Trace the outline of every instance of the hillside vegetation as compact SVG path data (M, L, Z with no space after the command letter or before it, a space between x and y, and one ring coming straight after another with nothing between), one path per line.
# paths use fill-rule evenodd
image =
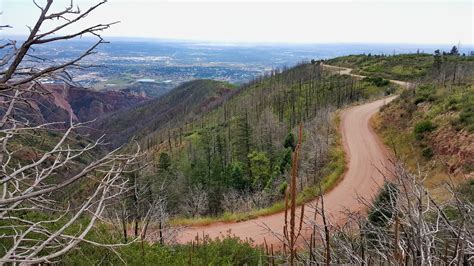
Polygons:
M209 110L226 99L236 88L229 83L211 80L196 80L184 83L163 96L146 102L129 109L114 113L99 120L95 127L97 128L96 135L106 134L107 139L111 142L114 147L121 145L129 141L133 136L139 139L149 134L169 126L179 124L197 117L202 113Z
M330 63L352 67L366 77L349 74L347 69L334 73L315 60L280 70L274 70L240 87L218 81L200 80L184 83L162 97L144 103L145 96L159 84L142 85L139 79L128 92L96 92L59 84L75 84L73 74L104 81L100 72L90 72L95 63L113 64L114 77L122 59L118 53L98 50L106 42L100 34L116 24L86 21L95 10L108 2L103 0L80 9L72 4L61 7L50 1L32 1L36 11L28 35L0 40L0 99L0 186L0 265L288 265L374 265L391 263L399 265L469 265L473 259L474 220L473 189L473 90L474 72L472 57L461 56L455 46L448 53L437 50L432 54L385 56L360 55L333 59ZM198 75L193 66L175 57L180 51L170 46L169 56L147 56L141 53L120 53L126 66L140 61L136 69L119 74L132 79L150 75L150 68L161 67L181 74L172 80ZM378 172L388 177L377 190L381 177L376 172L374 160L386 161L386 155L367 125L368 118L386 99L372 100L399 91L400 98L386 107L373 123L397 157L386 171ZM228 63L215 46L205 46L203 50L193 48L193 63L222 75ZM370 103L343 113L343 133L346 138L351 170L369 170L349 174L336 193L320 196L336 184L344 172L346 161L337 128L340 109L366 100ZM179 225L194 224L198 221L239 221L279 211L278 215L229 226L224 223L207 227L208 236L198 226L188 230ZM407 88L398 88L396 84L408 85L391 79L412 80ZM63 44L80 38L79 48ZM298 53L275 57L277 63L287 56L294 58ZM297 205L316 197L311 206ZM233 236L230 228L236 228L235 233L246 240ZM250 239L266 228L266 234ZM0 25L0 30L10 29L11 25ZM96 118L95 124L81 121ZM251 60L245 53L242 61Z
M454 179L458 184L473 177L474 153L474 72L473 63L474 57L466 57L457 55L414 55L391 56L373 60L365 56L357 56L360 62L365 61L360 66L365 69L370 69L383 59L385 65L406 65L420 69L425 69L426 73L418 78L417 86L411 89L405 90L400 97L387 106L375 120L376 127L384 139L386 144L415 171L419 166L427 175L425 185L442 195L444 182ZM397 76L392 73L384 72L388 79ZM440 56L441 65L436 67L436 56ZM457 62L456 71L450 68ZM338 61L344 59L335 59L334 63ZM437 67L442 71L436 72Z
M137 189L123 198L124 224L129 235L145 226L148 202L161 202L160 220L152 220L154 231L165 234L158 236L149 233L147 237L166 243L174 238L169 233L169 218L176 224L213 222L217 216L224 222L250 218L285 208L281 202L288 182L292 151L297 140L295 129L300 122L304 122L304 128L301 167L297 182L300 202L319 193L317 187L321 182L326 189L337 180L344 168L340 168L344 161L334 126L339 121L333 115L335 110L353 102L387 94L396 89L383 78L371 77L358 80L346 75L335 75L324 71L319 64L305 64L283 71L277 71L232 91L226 98L197 115L181 114L184 120L171 120L166 126L147 131L139 140L148 153L148 166L130 178ZM327 235L333 251L331 256L341 262L378 261L379 254L399 260L398 250L387 244L400 240L400 245L407 253L407 261L417 261L417 248L409 245L421 235L407 233L419 226L434 227L432 216L449 213L448 227L442 227L439 237L451 248L456 240L444 235L453 235L453 226L460 229L460 216L464 209L453 209L453 205L431 206L428 214L417 213L416 203L427 201L417 191L425 191L442 201L441 194L446 192L435 190L454 176L461 186L455 190L460 199L472 195L472 182L463 183L472 171L472 122L473 91L471 75L459 75L453 84L453 76L432 79L420 78L418 86L401 91L400 97L387 106L373 122L385 142L414 172L420 164L422 174L416 177L397 165L395 181L385 186L380 195L370 206L369 217L350 216L350 221L360 223L359 234L351 234L350 239L342 227ZM207 242L200 250L184 245L171 250L169 246L151 245L147 244L143 247L133 244L119 251L127 262L140 263L154 258L154 254L160 254L160 258L170 264L189 263L190 256L197 263L244 263L255 264L276 259L283 261L288 259L285 254L270 255L268 250L250 249L247 243L229 239L220 242ZM301 253L300 261L325 261L324 246L316 245L307 249L308 253ZM433 244L433 256L441 258L444 246ZM403 225L399 236L393 233L394 217ZM468 59L457 66L465 70L471 63ZM456 253L448 251L446 256L461 260ZM77 261L78 253L73 253L66 260ZM142 115L129 113L139 124ZM423 178L427 190L417 182ZM398 193L402 188L407 189L406 195ZM253 255L241 257L243 251ZM124 230L124 235L115 237L128 239ZM422 247L432 245L423 241ZM175 219L184 216L192 219ZM405 216L396 213L411 213ZM418 220L409 220L416 216Z
M186 90L181 86L172 91L164 98L153 101L128 111L123 121L118 115L108 121L105 128L110 128L120 124L134 126L143 124L146 132L139 141L148 151L150 163L137 177L138 181L148 184L144 190L150 189L154 191L165 182L166 186L167 209L172 217L186 217L191 218L220 216L227 221L245 219L282 210L284 193L288 184L291 155L296 144L295 129L298 124L304 123L302 166L298 182L299 202L310 199L319 193L319 183L324 189L333 186L344 170L343 153L337 138L334 111L348 104L373 97L382 96L393 90L393 85L386 83L381 84L369 79L359 80L347 75L335 75L324 71L320 63L303 63L291 69L277 70L234 90L227 96L214 99L214 107L191 113L193 104L201 109L202 104L196 105L202 98L195 98L197 88ZM175 99L184 102L179 112L164 124L160 123L160 117L170 117L167 113L157 112L153 115L152 110L163 110L159 104L167 101L180 91L184 94ZM201 219L195 221L205 223L213 218ZM191 96L186 94L192 94L193 103L187 101ZM192 221L173 221L179 223Z
M378 127L388 146L392 147L403 160L414 170L420 165L423 171L428 173L426 181L429 188L438 188L451 177L456 178L458 182L473 177L474 153L474 114L473 110L474 102L474 89L472 85L447 88L430 85L422 85L414 92L406 91L392 104L384 109L380 114Z
M384 55L353 55L338 57L333 59L327 60L327 64L350 68L354 69L352 73L368 76L407 81L416 81L429 82L435 79L442 79L444 84L452 80L454 72L460 78L472 76L474 67L474 57L458 55L456 51L444 54L438 50L435 54L428 54L424 53L414 54Z
M109 265L171 265L175 266L186 265L260 265L265 259L262 249L255 247L251 240L242 240L236 237L225 235L219 239L201 238L194 242L182 245L162 245L159 243L151 243L142 241L129 244L112 250L104 248L99 248L84 244L63 258L60 265L102 265L105 261ZM115 243L120 242L120 238L112 234L105 229L95 231L91 238L106 243Z
M274 255L250 242L226 236L219 240L201 239L199 243L173 246L174 228L169 225L205 223L215 221L237 221L284 210L284 194L288 185L292 154L296 144L296 129L301 122L304 128L297 186L299 203L315 197L323 189L332 188L344 171L344 156L336 128L338 124L337 109L358 102L387 95L399 88L387 81L395 76L358 78L326 72L318 62L301 64L291 69L278 70L238 88L224 82L201 80L185 83L162 97L110 115L98 123L102 132L109 132L108 138L116 146L124 144L134 136L147 154L139 163L140 171L126 174L128 188L111 205L103 217L113 221L113 226L98 224L87 238L102 243L128 242L132 239L140 238L152 241L133 242L111 250L84 243L62 258L63 263L69 265L99 264L105 261L113 263L178 265L191 264L233 265L238 264L256 265L277 260L283 263L288 259L286 254L278 253ZM420 85L403 91L400 97L384 109L374 123L384 140L412 169L416 169L415 157L421 164L423 173L428 173L427 186L433 188L447 179L447 174L464 175L472 173L472 118L473 92L472 81L468 75L459 75L453 84L453 76L431 80L420 79ZM389 196L400 189L401 184L391 184L386 186L371 208L368 218L358 216L361 232L348 238L345 231L337 229L329 236L334 257L346 262L377 260L379 253L392 254L393 249L384 242L393 243L392 234L394 205L405 211L405 198ZM298 257L300 261L324 261L322 247L316 244ZM90 183L83 183L64 193L66 198L82 198ZM463 195L472 195L472 182L459 187ZM451 223L457 225L459 212L450 210L454 218ZM405 225L415 224L405 216L400 218ZM459 69L465 69L471 61L467 60L458 65ZM432 227L430 218L425 216L421 221ZM408 173L402 172L399 178L412 178ZM411 240L411 235L405 234L400 237L406 239ZM12 243L1 242L5 247ZM359 258L361 248L365 253ZM59 220L53 227L61 225Z

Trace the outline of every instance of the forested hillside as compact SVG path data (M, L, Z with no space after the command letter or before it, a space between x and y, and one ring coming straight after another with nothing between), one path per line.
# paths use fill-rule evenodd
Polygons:
M292 153L297 141L296 127L303 121L303 140L297 184L298 203L319 194L318 187L327 188L336 182L343 170L344 160L335 128L337 121L336 109L354 102L391 93L397 88L383 79L373 77L360 79L327 71L316 61L281 71L275 71L244 86L234 89L225 100L186 120L174 120L165 127L158 128L138 139L148 152L146 168L130 177L136 190L123 198L121 213L125 213L123 223L131 222L132 233L124 231L122 238L133 237L146 225L146 215L150 210L148 206L160 206L159 211L151 209L159 219L151 221L147 237L165 242L174 238L169 226L170 218L174 225L204 223L215 221L238 221L284 209L282 201L288 183ZM439 236L451 251L455 240L444 235L455 234L453 230L461 230L460 215L471 205L455 205L468 199L472 193L472 183L469 178L472 148L472 121L470 111L472 104L472 78L470 74L470 58L458 63L456 72L442 72L443 77L431 78L432 72L420 77L416 85L407 89L399 89L401 96L385 108L373 122L385 142L405 164L395 162L394 179L384 187L379 197L372 203L366 203L369 209L369 217L350 214L348 224L325 233L332 251L329 258L340 262L379 261L379 256L395 257L399 261L401 255L387 243L400 242L401 249L411 252L404 255L407 260L420 261L416 256L417 248L409 246L419 235L410 231L419 226L434 228L433 215L445 215L453 210L452 217L445 217L439 230L443 236ZM327 261L325 245L307 246L308 253L297 259L301 261ZM443 246L422 242L421 247L432 246L434 259L451 257L459 261L461 256L449 251L443 256ZM431 196L446 205L431 205L426 214L418 213L417 202L424 206L426 200L436 203ZM276 259L288 260L287 254L270 255L268 250L264 252L268 262ZM359 223L359 234L349 236L344 227ZM447 195L454 195L459 202L445 201ZM402 233L393 233L394 228L403 224ZM439 197L438 187L449 188L442 190L446 197ZM415 67L420 59L411 55L412 63ZM388 57L386 61L398 61L398 57ZM406 216L396 216L398 212L411 214ZM448 61L441 69L452 67ZM409 172L419 170L420 174L416 176ZM396 78L391 73L386 78ZM176 219L185 216L192 219ZM404 188L405 194L397 193Z
M291 69L276 70L233 91L228 98L217 98L216 103L204 112L184 113L193 109L189 104L166 123L152 129L154 122L146 122L148 133L138 141L148 150L151 165L137 176L138 180L152 180L156 184L166 183L168 209L173 216L182 217L216 216L225 213L226 219L247 219L247 215L234 215L240 213L273 206L269 209L251 214L262 214L280 210L283 206L279 201L283 199L288 182L292 151L296 146L295 129L298 124L304 123L303 155L298 190L302 193L299 200L303 201L315 197L321 181L323 188L331 187L344 170L343 152L337 142L335 110L353 102L384 95L394 90L395 85L387 83L379 84L369 79L359 80L347 75L338 75L325 71L319 62L301 64ZM120 122L119 116L108 122L110 126L134 121L133 126L144 119L156 120L165 113L151 114L142 110L152 110L174 94L173 90L166 97L125 112L131 119ZM182 94L180 101L189 97ZM194 93L194 88L186 93ZM200 102L198 97L193 103ZM182 86L175 89L187 88Z
M105 134L107 139L111 142L113 147L121 145L129 141L134 136L140 139L156 131L172 126L182 127L187 121L191 121L195 119L227 99L235 90L235 86L225 82L209 80L194 80L183 84L175 88L165 95L129 109L114 113L99 120L95 126L94 134L98 135Z
M121 238L134 237L145 225L145 234L150 238L166 242L174 238L167 225L170 218L186 216L194 220L174 220L175 224L196 221L199 216L218 216L224 212L223 220L234 221L281 209L284 204L272 204L282 199L288 182L292 151L296 144L296 126L304 121L304 128L301 165L298 177L299 200L316 195L319 183L329 185L339 177L328 174L343 170L339 166L344 163L332 119L336 109L356 101L383 95L394 91L394 85L377 78L356 79L346 75L331 74L316 62L283 71L276 71L233 91L226 100L187 120L174 120L165 127L150 132L138 140L147 150L149 164L141 171L130 176L134 191L124 196L122 209L115 210L123 214L123 224L131 223L129 232L117 227L113 232L124 232ZM304 262L333 260L341 262L382 261L384 256L407 261L422 261L416 255L427 246L432 248L430 255L433 260L449 259L460 260L466 259L453 251L455 240L452 236L462 228L461 216L471 205L455 205L472 197L472 181L453 187L446 175L439 177L449 163L454 162L452 172L465 174L471 172L472 126L470 111L472 104L472 78L466 75L444 85L444 79L419 79L423 84L401 91L401 96L383 110L380 116L374 120L374 125L385 141L411 170L416 170L416 160L422 158L420 175L415 176L398 163L394 171L395 179L387 184L373 203L366 203L369 209L368 218L349 213L347 225L327 232L324 237L330 244L331 254L326 256L327 245L310 244L297 260ZM229 239L222 242L209 242L195 251L187 251L199 261L219 261L218 257L202 257L202 252L227 256L230 249L240 255L231 258L237 264L247 246ZM156 251L164 255L168 261L184 261L182 252L189 247L181 246L173 253L176 259L170 260L168 248L145 244L146 260ZM269 263L289 261L286 253L271 254L264 249L262 254L254 253L242 261L255 263L256 256ZM410 244L424 235L413 230L420 226L439 231L438 242L423 241L418 248ZM427 193L443 200L431 189L442 184L449 184L449 195L455 195L456 201L443 201L439 207ZM137 261L138 246L130 246L121 251L129 262ZM435 203L423 213L416 211L428 200ZM146 213L154 212L150 224L151 230L147 233ZM358 234L348 233L345 226L352 226L358 224ZM432 218L437 215L443 219L437 226ZM394 249L389 243L400 243L400 249ZM472 226L471 216L466 215L468 226ZM268 212L250 211L267 207ZM431 167L435 161L444 165L440 167ZM76 260L77 252L66 259ZM465 69L468 65L461 63L458 69ZM94 262L100 258L98 254L91 258ZM251 215L234 215L244 212ZM401 250L408 251L400 256ZM405 188L405 194L398 193Z

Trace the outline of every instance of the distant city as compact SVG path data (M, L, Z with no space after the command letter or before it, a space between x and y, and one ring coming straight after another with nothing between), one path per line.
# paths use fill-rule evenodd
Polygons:
M151 97L155 97L184 82L195 79L212 79L230 82L236 84L242 84L257 76L276 68L290 67L300 62L316 59L326 59L343 55L368 53L375 54L393 54L422 52L431 53L437 49L450 50L450 45L442 45L358 44L233 44L139 39L109 38L110 43L99 46L98 53L87 57L82 63L95 66L82 69L71 69L75 81L82 86L97 90L126 90L130 92ZM56 61L66 61L78 55L93 43L88 38L80 41L59 42L39 48L34 51L34 56ZM472 46L460 51L468 54L472 51Z

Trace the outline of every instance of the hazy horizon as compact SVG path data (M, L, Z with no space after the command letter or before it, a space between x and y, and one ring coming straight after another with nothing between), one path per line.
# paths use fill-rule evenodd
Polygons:
M474 48L474 44L466 44L458 42L446 43L420 43L398 42L318 42L303 42L299 43L283 42L271 42L259 41L261 42L253 41L228 41L208 40L204 39L200 40L194 39L177 39L154 37L124 36L103 36L105 41L117 41L140 42L168 42L200 44L206 45L239 46L299 46L322 45L357 45L362 46L366 45L387 46L395 45L404 46L418 46L421 48L426 48L443 47L450 48L459 44L460 44L460 49ZM28 36L25 34L4 34L0 31L0 37L8 39L15 39L20 40ZM85 36L74 41L95 41L97 37Z
M103 33L106 38L137 38L216 43L243 44L327 44L335 43L366 44L384 44L453 45L459 43L469 46L474 46L473 21L473 1L327 1L259 1L255 2L245 1L163 1L143 0L139 1L117 0L107 3L88 16L87 25L117 21L122 21ZM13 29L5 29L1 34L10 35L24 35L28 33L27 24L31 26L39 11L29 0L5 0L0 3L1 23L11 25ZM86 0L74 1L83 11L98 1ZM54 2L53 9L57 11L69 5L69 1Z

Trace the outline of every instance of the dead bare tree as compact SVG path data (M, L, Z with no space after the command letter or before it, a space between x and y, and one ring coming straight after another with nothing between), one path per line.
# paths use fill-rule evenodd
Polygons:
M0 263L28 264L51 263L73 249L81 242L85 242L100 246L112 247L117 246L93 242L86 237L102 214L109 201L126 190L127 179L123 174L130 171L139 153L139 149L131 154L120 154L120 148L107 153L93 153L105 144L102 138L87 143L75 141L80 137L78 131L89 124L73 122L72 115L69 123L58 123L36 124L21 115L28 106L28 96L42 91L42 80L62 81L69 84L73 83L69 69L89 67L89 65L80 64L81 60L95 53L95 49L101 44L105 43L99 33L115 23L93 25L76 32L63 34L107 1L102 1L82 12L79 8L74 8L73 4L59 11L52 11L53 0L47 0L43 5L33 2L41 12L25 41L18 48L15 40L4 41L0 46L2 57L0 61L0 116L0 184L2 188L0 203L0 228L2 241L9 244L0 253ZM98 39L90 47L77 57L65 62L57 62L34 55L34 48L49 43L69 40L89 34ZM78 201L66 196L74 189L87 181L89 194ZM44 139L49 140L46 145Z
M166 179L157 184L151 180L154 175L148 175L149 169L145 168L132 173L128 183L127 192L116 198L115 208L109 208L106 217L117 221L117 231L122 231L124 243L128 243L129 235L133 235L133 239L139 239L143 240L147 238L148 229L150 225L158 227L151 239L158 241L163 244L165 239L164 235L166 223L169 218L169 214L167 210L167 195L166 191L167 185ZM150 171L156 171L154 168Z
M299 126L298 137L298 142L292 157L291 181L290 185L285 195L285 224L283 230L283 239L284 243L283 244L285 253L287 248L290 253L289 260L290 265L294 265L297 258L297 242L301 235L301 231L303 227L304 213L304 203L301 207L301 211L298 224L296 212L297 204L297 183L299 163L299 155L301 147L303 130L303 125L301 122ZM289 227L288 224L288 217L289 219Z
M389 261L395 264L416 265L437 265L441 264L454 265L472 264L474 258L473 237L473 204L463 198L450 182L446 183L446 190L450 197L443 201L433 199L423 184L425 177L421 173L413 174L408 171L399 163L395 163L391 174L395 177L387 180L379 195L376 199L359 198L360 202L368 207L369 213L351 212L345 213L348 222L332 227L330 240L331 262L339 264L377 264ZM309 251L307 256L303 255L297 258L305 264L320 264L328 261L327 250L325 227L314 221L306 221L314 224L314 235L321 235L321 242L308 242Z
M225 211L230 213L247 212L256 209L267 207L271 202L272 197L272 193L266 190L258 191L239 191L231 189L224 193L222 201L222 206Z
M188 189L188 193L181 206L183 212L192 217L198 217L206 212L208 208L208 194L202 185L194 185Z
M331 115L334 110L330 107L325 108L321 108L313 118L305 123L308 131L304 132L308 135L306 139L302 144L302 155L300 168L301 174L299 179L300 181L299 187L300 191L305 187L313 185L313 186L317 185L319 180L321 177L321 170L328 161L329 159L329 150L330 146L333 141L333 133L331 127Z

